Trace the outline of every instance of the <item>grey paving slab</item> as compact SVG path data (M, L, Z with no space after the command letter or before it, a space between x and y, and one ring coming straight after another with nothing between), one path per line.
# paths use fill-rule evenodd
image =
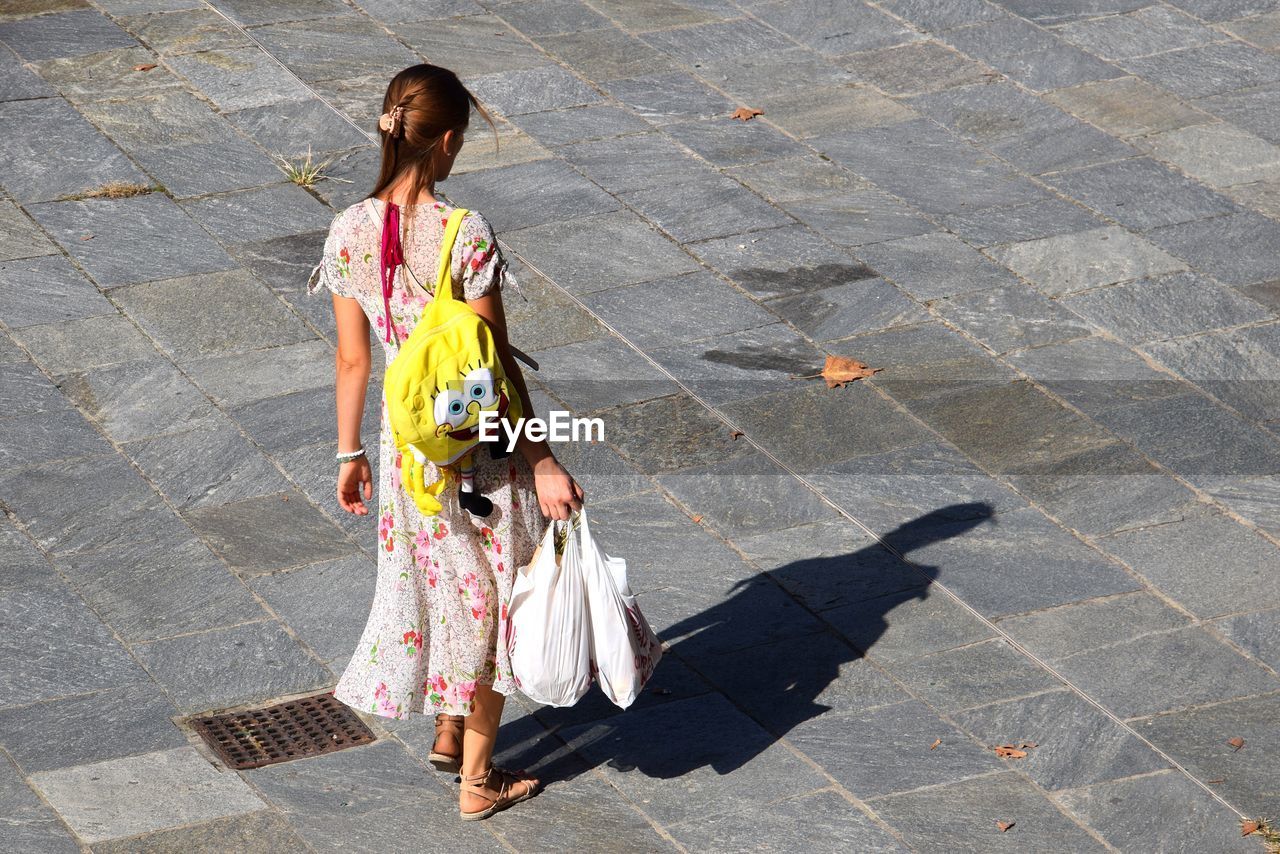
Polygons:
M148 531L147 536L160 539L182 529L170 511L163 507L160 498L120 456L110 454L105 446L94 450L99 455L67 462L42 461L43 465L26 472L6 470L0 478L0 494L8 507L26 527L41 547L54 556L78 553L130 541Z
M464 79L483 74L536 67L545 63L545 55L493 15L476 14L439 20L429 20L403 24L395 28L396 34L414 50L455 71Z
M657 69L675 68L672 61L662 53L629 33L614 27L581 30L537 38L540 45L592 80L599 82L652 73Z
M548 65L535 68L502 72L474 77L469 81L469 85L481 101L504 115L515 116L528 113L594 104L601 100L600 95L575 75L556 65Z
M1191 773L1202 780L1223 780L1212 787L1235 806L1252 814L1264 814L1271 809L1280 791L1275 774L1276 750L1276 711L1280 703L1280 696L1272 695L1240 700L1149 718L1135 723L1136 730L1186 766ZM1238 751L1226 741L1238 737L1244 739L1245 747Z
M792 846L791 840L799 838L816 838L837 847L866 852L904 851L908 850L891 834L834 791L827 790L788 799L771 805L766 810L748 809L736 814L731 813L704 821L685 822L669 830L685 846L701 850L750 848L757 851L784 852Z
M584 301L589 308L622 335L643 349L701 339L775 323L776 317L722 279L705 270L680 276L590 293L584 296Z
M126 47L137 44L127 33L105 16L95 11L85 9L0 23L0 39L26 61L82 55L116 47Z
M677 121L708 118L729 115L738 105L689 75L674 72L642 74L607 83L606 88L613 97L651 123L661 125Z
M659 476L659 482L695 514L703 515L707 522L731 538L791 527L796 524L834 518L834 511L811 492L759 454L749 454L724 462Z
M752 12L773 26L804 44L825 54L840 55L873 48L890 46L918 40L921 36L908 26L879 10L862 3L849 4L835 11L808 0L800 3L767 3L753 8Z
M287 100L299 101L307 97L306 90L297 81L261 50L252 48L218 49L171 57L168 63L198 90L209 98L222 110L236 110L267 105Z
M1012 275L954 236L946 233L929 233L861 247L858 251L860 257L917 299L929 300L1018 283Z
M786 210L801 222L824 235L827 239L840 246L855 247L919 235L934 231L934 226L917 212L883 192L872 189L795 202L785 205Z
M875 376L875 383L901 403L959 391L965 388L1001 385L1014 379L1013 373L977 345L965 340L940 323L928 322L909 327L896 328L858 336L858 360L881 370Z
M669 27L700 24L726 18L737 17L738 13L734 7L714 2L658 0L602 0L593 4L621 26L634 31L644 31Z
M805 154L808 149L763 122L738 122L725 117L708 120L677 123L666 126L663 131L714 165L720 167L733 167L765 162Z
M356 538L359 545L369 551L377 548L377 528L369 523L369 519L348 514L341 510L336 499L334 468L331 463L336 444L332 439L323 443L297 447L289 451L276 450L271 453L309 500L319 507L350 536ZM331 400L328 416L324 421L327 428L332 429L333 416ZM320 433L314 428L303 441L313 439ZM372 465L374 478L379 473L376 461ZM295 445L300 440L296 438L290 445Z
M192 526L234 570L251 575L313 563L324 559L341 557L354 551L354 546L298 492L288 492L281 494L253 497L221 505L190 509L184 515Z
M204 356L291 344L313 338L313 334L277 299L249 275L238 269L222 273L169 278L114 290L113 296L130 316L163 348L180 361Z
M504 234L502 240L559 285L572 292L582 294L617 286L696 271L700 266L671 240L654 230L651 225L631 213L619 211L565 221L538 225ZM582 245L609 246L610 250L588 259L571 247Z
M552 159L468 173L450 178L453 184L445 188L450 198L471 209L482 211L501 237L506 231L559 222L616 210L621 206L615 199L575 172L566 164Z
M993 636L991 629L945 593L921 585L880 597L833 608L822 612L823 619L830 623L852 644L899 679L898 668L911 660L986 640ZM917 569L909 570L917 585L929 578L934 568L926 567L923 573ZM919 686L907 684L920 695Z
M9 261L53 254L57 252L56 248L24 213L10 201L0 201L0 261Z
M322 437L328 442L334 441L334 394L330 389L310 389L231 408L229 413L255 442L271 455L316 443ZM381 401L381 388L371 382L366 398L364 423L371 425L378 420Z
M187 202L183 206L203 227L224 243L251 242L292 235L326 228L332 220L332 211L320 203L302 188L292 184L281 184L276 186L225 195L211 196Z
M366 555L358 554L282 573L260 576L251 582L252 587L290 627L296 634L327 662L344 661L355 650L368 615L367 609L360 606L372 601L375 565Z
M680 470L751 452L750 444L733 438L727 425L689 395L678 393L606 412L600 416L605 423L605 434L638 469L649 474ZM665 439L669 430L682 437L681 442L674 445Z
M65 825L49 807L41 802L7 756L0 764L0 802L4 807L7 819L0 827L0 843L15 849L48 852L78 852L80 848Z
M91 694L7 709L0 713L0 728L5 734L0 740L6 750L28 775L44 771L137 754L185 746L186 738L172 722L177 711L153 683L143 682ZM111 738L102 737L108 732L113 733Z
M253 26L280 21L341 17L351 15L350 8L335 0L283 0L267 8L248 0L218 0L216 6L235 21L243 26Z
M1098 831L1106 841L1120 851L1135 852L1156 849L1169 852L1220 851L1250 851L1257 847L1252 841L1240 839L1237 816L1177 772L1170 772L1105 783L1060 795L1059 799L1064 805ZM1143 810L1157 810L1170 816L1168 821L1152 822L1140 819L1132 811L1139 803Z
M1249 477L1245 476L1224 476L1217 478L1203 478L1200 488L1232 511L1256 525L1266 532L1274 534L1276 529L1275 506L1276 477L1272 476Z
M794 729L789 738L801 751L824 767L830 775L857 797L864 799L987 774L999 768L999 762L992 752L983 749L923 704L914 700L865 712L830 712L807 722ZM866 749L850 752L850 744L864 745ZM943 743L931 750L930 745L940 739Z
M0 404L6 416L25 415L47 412L66 412L67 402L55 385L29 362L24 361L11 364L0 365L0 380L3 384L0 394Z
M189 746L40 773L32 777L35 785L83 841L91 843L260 809L264 803L238 776L221 773Z
M1238 209L1230 200L1180 175L1149 158L1137 158L1051 175L1047 180L1065 194L1079 200L1108 218L1139 231L1231 213Z
M875 276L875 271L825 242L818 232L801 225L790 225L741 236L733 236L690 244L687 249L704 262L723 273L758 299L767 300L782 296L806 294L826 288L869 279Z
M648 354L680 381L713 406L791 388L797 381L793 376L807 376L819 372L824 359L821 353L801 337L783 324L779 323L689 343L656 349Z
M934 437L924 426L868 386L862 385L829 390L824 383L811 382L783 391L737 401L719 406L719 411L728 416L748 436L769 450L786 465L802 473L824 469L841 460L914 446ZM801 431L795 425L805 425Z
M1272 610L1238 615L1220 620L1215 623L1216 628L1238 647L1273 669L1280 670L1280 618L1280 611Z
M967 54L986 61L996 58L1050 48L1056 43L1053 34L1014 14L1003 13L992 19L979 21L973 24L950 29L942 36L945 41Z
M1106 851L1079 825L1063 814L1032 785L1013 772L998 774L876 800L870 805L883 818L901 831L909 844L920 850L1025 851ZM996 821L1014 822L1014 826L1002 833Z
M1274 180L1280 173L1280 148L1259 137L1228 124L1214 124L1187 127L1155 135L1136 142L1157 157L1172 163L1189 174L1214 187L1223 188L1264 179Z
M1072 691L1054 691L955 713L954 720L989 748L1009 744L1034 744L1024 760L1010 760L1008 764L1052 792L1165 769L1169 765L1139 739Z
M56 375L109 366L122 362L152 358L155 354L154 344L125 317L117 313L77 320L27 327L17 332L17 337L42 369Z
M240 109L227 113L227 118L243 132L270 153L288 158L304 158L309 154L340 151L367 144L368 140L361 131L333 112L321 100L310 99L294 99Z
M797 46L765 52L750 52L735 56L726 56L696 65L698 77L733 96L763 109L767 107L770 115L775 116L788 111L786 105L802 109L805 103L826 102L840 85L852 82L853 76L826 57L804 47ZM790 113L794 116L801 110L791 108ZM821 118L813 117L815 121L822 122Z
M219 404L236 406L297 391L330 386L333 382L333 351L326 342L314 339L279 347L201 358L185 363L183 368L196 384Z
M780 28L766 26L758 20L741 19L722 22L715 22L648 32L641 37L647 43L688 66L742 53L765 53L794 46L777 29L786 30L785 24ZM755 14L769 20L771 10L765 6L755 10Z
M339 26L328 20L292 21L265 25L254 29L254 37L264 45L269 53L282 61L294 74L306 81L327 80L376 73L388 78L417 59L414 53L389 36L383 27L367 19L353 16L342 20Z
M114 307L64 256L52 255L4 262L0 262L0 292L4 297L0 310L0 318L12 329L78 320L84 318L107 316L117 313Z
M1201 274L1188 272L1087 291L1067 297L1063 301L1070 309L1131 342L1141 343L1197 333L1271 319L1273 314L1261 305ZM1176 358L1177 345L1170 345L1161 353L1172 358L1174 366L1187 374L1188 362ZM1201 350L1197 354L1201 359L1209 354ZM1202 344L1208 344L1208 339L1200 339ZM1197 352L1193 343L1190 351Z
M1280 681L1249 659L1236 652L1201 627L1187 627L1072 655L1055 661L1055 666L1062 675L1122 717L1139 717L1171 711L1191 706L1280 690ZM1162 675L1159 680L1143 679L1154 670Z
M259 148L238 135L229 132L225 139L215 144L200 144L167 148L146 148L133 153L144 167L156 177L175 198L187 198L211 193L250 188L279 181L281 177L280 167Z
M1197 102L1198 106L1272 143L1280 143L1280 124L1270 115L1280 97L1280 88L1273 83L1261 86L1202 99Z
M1142 451L1158 462L1192 481L1238 475L1268 475L1280 472L1280 456L1271 437L1236 417L1215 403L1197 394L1160 397L1103 411L1094 417L1115 433L1130 440ZM1208 449L1186 444L1190 436L1215 435L1215 447Z
M933 308L942 317L970 334L998 353L1072 340L1092 334L1092 328L1058 303L1048 299L1023 283L1019 282L1005 286L944 298L933 302Z
M948 47L933 41L921 41L902 46L870 50L843 57L841 63L855 78L896 96L910 95L941 90L990 80L994 73L984 64L967 58Z
M353 816L392 806L407 808L435 800L439 795L430 781L431 771L418 762L396 741L384 740L377 743L292 763L284 763L255 770L248 775L253 784L270 800L295 819L305 820L322 813L338 811Z
M6 164L0 168L0 182L9 193L23 202L46 201L96 189L112 181L149 185L149 178L131 164L121 151L87 122L62 98L42 98L33 100L0 102L0 120L10 129L0 146ZM66 147L49 148L47 133L58 133Z
M6 435L0 445L0 461L12 469L20 469L60 459L64 460L109 452L110 446L83 416L72 410L60 408L4 419L3 424Z
M1186 264L1137 236L1118 228L1111 227L1073 234L1027 241L994 250L990 253L1000 262L1050 296L1060 296L1088 288L1184 270ZM1161 242L1167 247L1171 237Z
M1221 21L1253 15L1273 10L1275 6L1273 0L1177 0L1172 4L1207 21Z
M912 562L937 567L937 578L959 597L989 618L1138 589L1141 584L1114 563L1046 521L1039 512L1029 508L1000 514L995 523L973 527L972 522L951 522L964 533L950 537L938 537L911 550Z
M1185 395L1191 391L1189 385L1169 374L1157 371L1134 351L1116 342L1095 336L1029 350L1011 356L1010 361L1029 376L1069 402L1091 415L1113 408L1135 403ZM1120 471L1141 473L1142 469L1129 467Z
M867 185L850 171L814 155L800 157L730 169L727 173L758 193L782 204L864 189Z
M162 536L157 530L155 538L111 546L85 554L70 555L55 559L55 564L76 591L127 644L265 618L267 614L249 592L206 547L188 532L174 536Z
M885 666L889 672L933 707L946 713L1058 688L1061 682L999 638L976 644L929 654L903 662L891 663Z
M1190 625L1190 617L1174 609L1151 593L1139 591L999 619L999 628L1036 655L1051 662L1076 654L1095 650L1157 632L1165 632Z
M0 48L0 68L4 72L0 79L0 101L23 100L30 98L45 97L55 94L53 89L36 74L25 66L19 56L5 46Z
M1270 245L1280 236L1280 224L1256 213L1242 212L1212 219L1169 226L1149 233L1148 239L1200 269L1212 270L1216 279L1231 285L1245 285L1271 280L1280 274L1280 263L1264 247Z
M1124 560L1159 588L1198 616L1210 617L1242 610L1241 603L1247 601L1255 608L1280 603L1260 582L1279 558L1273 545L1250 530L1224 516L1200 508L1196 513L1188 513L1182 521L1117 534L1099 541L1101 546Z
M29 210L101 287L228 269L234 265L229 256L173 202L163 195L151 194L118 200L102 199L84 202L53 202L30 206Z
M881 4L885 9L923 29L936 30L944 30L994 19L1001 15L1000 8L979 0L958 0L941 7L927 0L890 0Z
M990 59L990 64L1032 91L1043 92L1069 87L1083 82L1116 78L1124 76L1124 71L1076 47L1057 41L1053 46L1038 50Z
M141 836L129 837L93 845L95 854L163 854L177 850L201 854L213 854L226 848L244 851L302 850L305 844L289 824L278 813L264 810L152 833Z
M610 20L577 0L537 0L531 3L515 3L495 4L494 11L515 28L529 36L537 37L562 33L579 32L611 27Z
M825 780L720 696L711 694L658 706L632 715L562 730L565 741L604 774L608 782L632 801L645 801L646 813L666 825L695 817L704 818L755 802L774 800L803 786L814 788L823 785ZM672 740L672 749L658 754L650 748L658 732ZM669 782L677 777L682 781L677 786Z
M735 181L722 176L712 176L669 187L644 189L623 193L621 199L679 242L691 242L779 226L793 222L790 216L766 202Z
M660 397L674 392L677 387L669 378L646 362L638 358L633 350L613 336L606 338L598 338L540 351L538 357L549 390L575 410L585 412ZM577 365L576 374L568 368Z
M1126 69L1184 98L1198 98L1280 80L1280 62L1274 57L1249 45L1237 42L1228 42L1167 52L1144 58L1128 60L1124 64Z
M229 420L210 420L191 429L128 443L123 449L179 510L191 507L216 506L245 498L277 493L288 489L289 485L275 467L243 437Z
M1124 60L1174 50L1199 46L1210 42L1222 40L1222 36L1182 11L1162 6L1150 6L1124 14L1070 22L1056 30L1067 40L1106 60Z
M605 104L542 111L521 115L517 120L520 127L544 145L558 146L649 131L650 126L633 113L616 106Z
M0 604L0 624L6 628L1 641L6 661L21 662L21 666L8 668L0 675L0 707L23 706L40 701L87 693L146 681L146 673L88 608L56 577L38 576L22 587L8 590Z
M949 230L967 242L980 248L998 244L1013 243L1092 230L1103 226L1104 222L1083 207L1057 198L1050 198L1042 201L1005 207L995 207L946 215L941 220Z
M1196 108L1164 89L1138 77L1126 77L1085 83L1043 94L1045 99L1108 132L1125 139L1170 130L1213 120L1210 114Z
M157 357L69 375L63 382L64 393L114 440L122 442L179 430L198 424L216 412L203 394L168 361Z
M252 47L252 42L211 9L191 8L171 11L150 11L121 18L121 24L139 39L162 55L178 55L209 50L247 48Z
M929 319L928 313L889 282L878 277L775 300L769 305L773 311L819 342L832 342L862 333L917 323Z
M279 696L319 689L332 684L333 678L329 671L310 655L275 620L270 620L161 640L135 646L133 650L178 708L185 714L228 707Z
M87 56L44 60L33 63L41 76L69 101L79 106L92 101L108 98L123 98L177 91L182 87L182 79L154 62L155 54L141 46L96 52ZM156 66L139 71L139 66Z
M1277 26L1280 17L1275 11L1263 14L1223 23L1220 27L1225 31L1243 40L1264 48L1274 48L1280 45L1280 30Z

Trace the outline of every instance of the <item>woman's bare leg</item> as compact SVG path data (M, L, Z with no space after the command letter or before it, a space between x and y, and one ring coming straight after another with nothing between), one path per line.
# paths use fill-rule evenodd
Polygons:
M475 708L464 720L462 776L473 776L483 774L490 766L505 700L505 696L496 692L488 685L476 685ZM464 790L460 796L460 809L464 812L478 812L490 806L490 801ZM521 786L536 785L536 781L512 783L517 792Z

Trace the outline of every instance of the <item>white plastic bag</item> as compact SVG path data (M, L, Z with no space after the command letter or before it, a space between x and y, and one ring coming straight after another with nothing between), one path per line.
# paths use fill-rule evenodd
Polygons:
M581 561L581 576L585 587L590 629L592 663L602 690L613 703L624 709L632 704L651 675L662 654L661 644L640 611L628 584L624 559L609 557L592 537L585 508L579 511L577 526L580 537L580 549L575 549L573 558ZM570 553L566 546L565 563L569 563Z
M516 684L520 691L537 702L553 706L571 706L589 690L592 679L590 652L591 637L578 543L572 535L567 538L563 556L558 559L555 550L555 536L567 523L552 521L528 566L518 568L507 610L504 638Z

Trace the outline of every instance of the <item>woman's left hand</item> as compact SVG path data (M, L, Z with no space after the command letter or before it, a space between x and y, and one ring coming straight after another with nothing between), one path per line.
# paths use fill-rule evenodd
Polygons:
M581 509L584 496L583 490L554 456L548 455L534 464L535 486L540 508L545 517L555 520L568 520L572 512Z

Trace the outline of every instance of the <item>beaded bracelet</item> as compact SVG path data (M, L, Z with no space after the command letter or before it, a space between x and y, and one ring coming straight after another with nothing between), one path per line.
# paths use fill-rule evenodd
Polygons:
M338 463L344 463L352 461L360 457L365 455L365 449L362 447L357 450L350 452L336 454L335 458Z

